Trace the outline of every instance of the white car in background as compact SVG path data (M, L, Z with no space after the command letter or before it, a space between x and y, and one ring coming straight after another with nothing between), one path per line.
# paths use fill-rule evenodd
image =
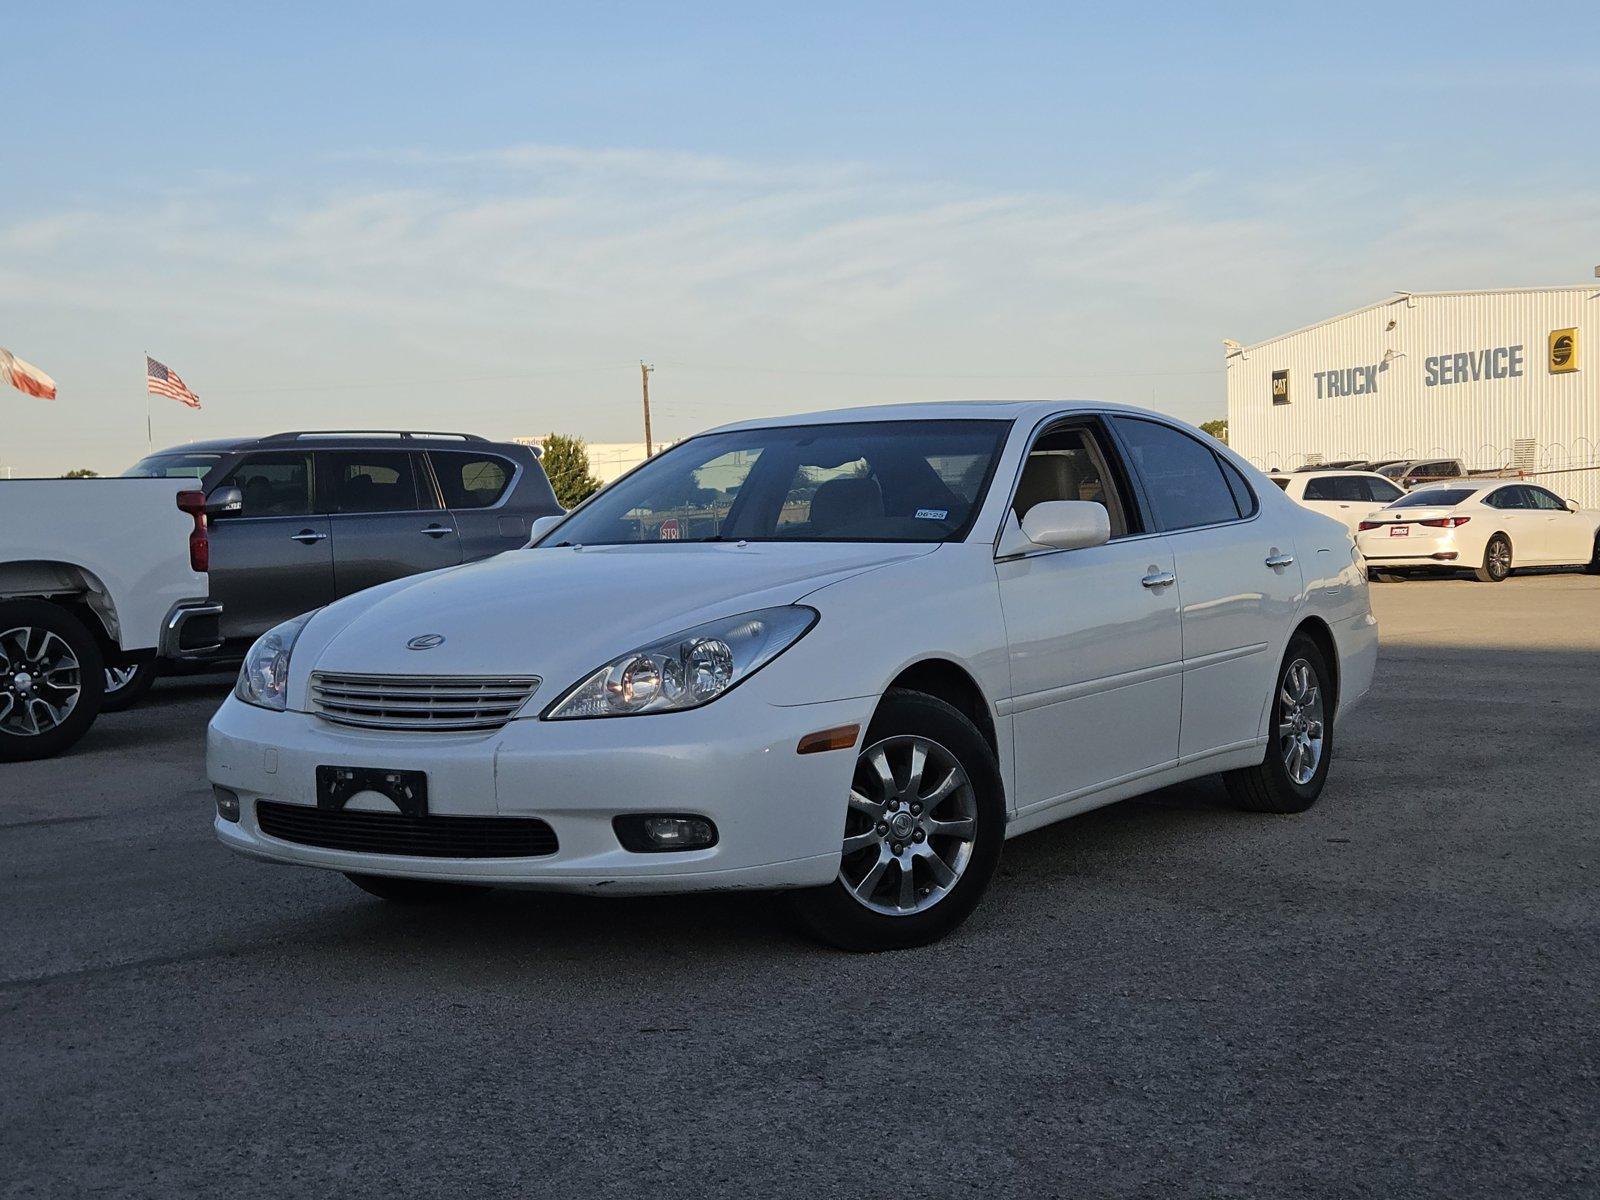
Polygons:
M1347 470L1320 470L1273 474L1269 478L1293 500L1305 507L1340 521L1355 535L1362 520L1378 509L1405 495L1405 490L1384 476L1374 472Z
M1600 573L1600 515L1537 485L1499 479L1423 487L1401 498L1360 523L1357 545L1372 572L1451 569L1471 569L1481 582L1501 582L1517 567L1583 565Z
M1236 802L1252 811L1301 812L1318 798L1327 775L1338 721L1369 689L1378 645L1366 582L1345 529L1292 503L1257 471L1189 426L1124 406L1030 402L902 405L747 422L679 442L539 532L535 546L486 561L382 584L277 627L259 639L209 730L207 762L222 843L254 858L339 871L380 898L441 900L491 884L611 894L791 888L799 913L817 935L845 948L884 949L931 942L965 919L994 873L1004 838L1177 781L1221 771Z

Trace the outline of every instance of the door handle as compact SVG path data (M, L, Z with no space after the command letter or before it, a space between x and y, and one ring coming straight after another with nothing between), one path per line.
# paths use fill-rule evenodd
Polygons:
M1169 571L1154 571L1144 576L1141 581L1142 585L1148 589L1154 589L1172 585L1176 580L1176 575Z
M328 534L309 529L305 529L295 534L289 535L290 539L308 545L327 539Z
M451 528L434 524L420 530L423 534L436 539L452 532Z
M1264 560L1268 568L1281 569L1293 565L1295 559L1293 555L1279 553L1275 551Z

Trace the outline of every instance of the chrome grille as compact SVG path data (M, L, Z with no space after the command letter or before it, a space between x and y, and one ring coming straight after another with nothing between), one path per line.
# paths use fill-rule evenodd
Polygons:
M506 724L541 682L538 676L461 677L335 674L316 672L311 677L311 698L316 712L326 720L346 725L377 729L451 732L495 730Z

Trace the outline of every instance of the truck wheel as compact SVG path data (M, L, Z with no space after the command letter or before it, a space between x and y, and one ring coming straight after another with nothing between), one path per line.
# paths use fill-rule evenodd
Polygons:
M80 620L64 608L45 600L0 600L0 761L9 762L46 758L66 750L86 732L101 707L105 681L103 658L97 642Z
M104 672L105 682L104 695L101 712L119 712L130 708L141 700L150 690L157 676L157 666L154 659L117 665L107 664Z

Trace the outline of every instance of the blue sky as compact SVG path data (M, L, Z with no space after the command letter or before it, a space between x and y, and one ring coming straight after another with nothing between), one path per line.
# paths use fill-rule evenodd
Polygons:
M637 359L656 362L657 430L673 437L743 415L917 397L1099 395L1202 419L1222 412L1221 337L1249 342L1397 290L1579 282L1600 258L1600 170L1591 147L1600 98L1600 13L1582 6L1350 5L274 5L244 16L217 5L127 5L14 6L6 18L4 177L0 177L0 343L56 375L59 401L0 395L0 462L24 471L123 467L143 446L142 350L177 368L207 402L199 415L158 401L157 442L303 425L444 424L502 436L564 429L598 440L637 439Z

